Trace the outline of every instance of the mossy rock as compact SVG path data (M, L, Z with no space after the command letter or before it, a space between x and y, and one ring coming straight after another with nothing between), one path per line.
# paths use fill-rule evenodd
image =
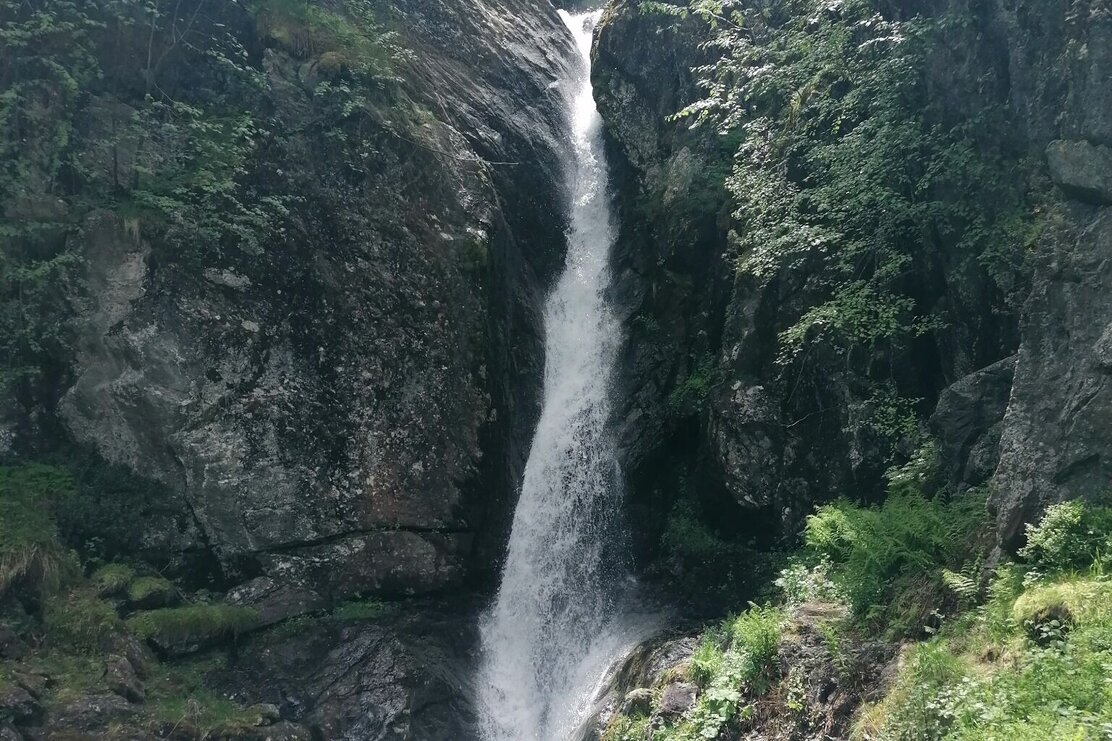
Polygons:
M179 590L173 583L162 577L152 577L148 576L135 579L128 588L128 600L131 606L138 609L153 609L174 606L181 602Z
M110 563L96 570L91 577L91 581L98 594L103 597L125 595L135 578L135 570L126 564Z
M149 642L166 654L182 654L234 639L240 635L258 627L259 619L257 610L238 606L221 604L197 604L139 612L128 619L127 624L140 638Z

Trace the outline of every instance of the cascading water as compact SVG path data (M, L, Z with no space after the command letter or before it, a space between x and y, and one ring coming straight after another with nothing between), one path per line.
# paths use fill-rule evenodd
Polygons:
M565 164L570 217L566 266L547 303L544 316L546 349L543 407L524 474L498 597L482 624L483 656L479 679L481 728L486 741L557 741L569 738L581 722L608 667L643 632L627 607L632 583L623 562L620 475L608 428L613 371L622 329L604 294L610 282L609 260L615 234L601 134L601 121L593 99L589 70L592 35L601 11L573 14L560 13L575 36L584 61L573 78L562 81L573 135Z

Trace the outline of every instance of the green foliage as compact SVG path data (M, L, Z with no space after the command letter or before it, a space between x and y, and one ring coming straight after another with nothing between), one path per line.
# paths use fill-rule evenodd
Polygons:
M147 706L154 718L166 723L181 725L187 723L200 731L200 736L225 737L212 731L226 731L237 728L247 731L258 725L255 717L233 701L213 690L209 675L214 672L227 669L227 660L222 654L177 662L160 664L146 682L147 692Z
M70 565L69 556L59 543L53 513L57 503L71 495L72 481L65 472L53 467L35 464L20 466L0 466L0 595L17 583L24 582L33 589L54 586Z
M154 606L169 605L178 599L178 588L167 579L162 577L144 576L136 579L131 583L128 592L128 600L135 605Z
M631 718L621 715L617 715L608 726L602 737L602 741L644 741L650 725L650 717Z
M1026 530L1026 544L1018 555L1037 569L1048 571L1067 571L1085 569L1112 552L1112 508L1091 506L1079 501L1071 501L1050 506L1039 523L1035 524L1028 523Z
M961 619L944 626L938 637L911 650L886 698L860 715L854 738L871 741L940 738L967 741L1105 738L1112 729L1112 695L1108 691L1108 673L1112 663L1112 584L1086 544L1099 543L1112 533L1112 522L1097 513L1083 529L1085 507L1053 507L1031 530L1039 546L1036 572L1021 564L1006 564L996 571L984 602ZM1063 532L1081 533L1084 547L1074 550ZM1070 572L1088 565L1090 574L1082 578Z
M670 411L674 414L680 414L701 408L717 380L717 375L714 358L708 355L701 359L696 367L672 392L669 397L668 403Z
M834 354L845 358L847 369L867 377L884 392L873 402L877 432L896 440L916 434L913 391L880 371L874 361L907 353L924 338L943 338L951 325L967 321L961 307L988 293L995 312L1016 313L1026 284L1035 217L1025 189L1029 165L1007 149L1011 126L1005 102L984 96L973 81L943 101L929 89L928 78L936 64L932 55L971 25L967 10L897 21L881 0L776 0L752 5L693 0L687 3L641 2L640 10L671 16L691 27L693 17L705 21L705 47L722 53L712 64L696 69L706 96L675 116L695 127L711 128L723 139L738 141L723 158L733 168L726 181L733 207L732 235L739 271L761 281L788 275L804 303L797 319L779 331L779 361L798 375ZM940 274L947 285L934 287L922 277ZM949 299L939 304L932 296L944 289ZM964 110L952 100L973 101ZM820 344L825 353L804 352Z
M129 618L127 622L129 628L144 640L152 640L165 646L181 646L214 642L233 638L256 627L258 623L258 614L256 610L238 606L218 604L196 604L181 607L161 609L138 613Z
M845 596L855 616L875 627L884 627L898 634L922 630L926 617L945 600L945 571L958 572L977 556L976 537L986 524L985 493L972 490L952 499L927 497L912 483L917 477L903 469L892 474L890 497L878 507L861 507L843 499L821 507L807 520L804 539L812 558L825 559L830 565L832 580Z
M54 646L80 653L94 654L108 649L112 639L123 632L123 624L112 604L92 594L78 589L68 594L51 596L43 605L43 624L48 637Z
M133 568L125 564L111 563L98 568L91 576L91 581L99 596L116 596L125 593L135 578L135 572Z
M796 560L790 563L788 567L780 571L774 583L782 591L786 604L793 607L809 602L830 602L841 603L846 601L845 596L832 577L833 566L828 558L821 558L811 566L804 560Z
M665 721L663 726L654 730L654 737L674 741L695 741L699 739L715 739L729 724L747 717L752 709L744 700L762 695L767 691L778 666L777 658L785 617L781 609L769 605L759 606L752 603L747 610L704 633L691 658L687 670L688 676L703 689L695 704L686 716L675 721Z
M393 79L394 66L405 56L396 33L383 29L383 19L389 7L384 3L361 0L346 0L327 6L305 0L254 0L252 10L263 34L280 43L284 47L303 56L316 55L327 73L344 69L366 78Z

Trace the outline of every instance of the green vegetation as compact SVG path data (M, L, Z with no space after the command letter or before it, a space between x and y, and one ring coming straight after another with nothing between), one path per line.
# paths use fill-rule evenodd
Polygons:
M231 700L213 691L207 676L213 672L227 668L228 660L223 654L179 661L173 664L160 664L147 681L147 705L153 717L167 723L176 724L188 723L203 734L217 730L226 731L236 728L246 729L256 725L254 715Z
M93 654L107 650L112 640L123 632L123 624L112 604L92 594L77 590L68 594L53 596L46 601L43 608L43 625L47 635L53 645L76 653Z
M389 605L379 600L371 599L362 599L345 602L339 605L331 612L330 617L339 620L368 621L376 620L390 614L393 608Z
M677 415L697 410L701 407L712 389L716 381L716 368L714 358L708 355L701 359L697 365L687 376L672 392L669 397L668 403L670 411Z
M701 691L695 704L685 716L656 728L652 738L668 741L693 741L718 738L723 730L745 720L752 712L751 703L767 691L777 672L777 656L785 615L782 609L768 605L751 605L748 610L708 631L702 638L694 654L684 669L688 678L699 686ZM619 717L608 728L603 738L624 741L643 738L647 719Z
M141 638L154 641L163 646L187 646L193 644L203 644L235 637L257 626L258 614L254 609L230 605L216 604L194 604L186 606L148 611L135 614L127 620L128 627Z
M148 606L167 606L178 599L178 588L166 578L146 576L135 579L130 585L128 592L128 599L133 605Z
M845 369L861 378L866 397L856 410L892 445L917 432L915 408L922 391L914 380L890 371L925 341L945 346L951 333L971 320L964 308L989 302L995 314L1015 316L1029 281L1029 253L1038 228L1036 196L1028 192L1032 167L1014 147L1005 95L984 89L982 78L946 80L947 96L937 95L933 54L977 30L969 10L956 9L902 21L881 0L788 0L743 4L709 0L683 2L640 2L641 11L675 17L685 30L701 27L705 48L714 49L715 62L695 69L706 96L675 116L721 142L730 171L724 179L732 211L730 234L738 271L758 283L777 280L797 294L779 326L778 361L797 386L823 376L832 357L845 358Z
M971 491L949 500L942 495L931 499L914 490L894 491L880 507L863 508L842 500L821 507L806 523L804 559L828 569L836 592L845 597L854 615L872 629L884 629L895 635L910 635L923 628L930 614L947 604L946 574L972 569L980 555L976 535L986 530L985 494Z
M55 586L63 574L72 566L69 556L59 543L53 513L58 501L71 495L72 481L64 471L48 466L32 464L18 467L0 466L0 596L16 583L24 582L33 590Z
M91 576L91 581L100 596L116 596L125 593L135 578L135 571L131 566L117 563L110 563L96 570Z
M1033 525L1025 562L999 567L983 602L943 627L938 636L909 650L892 691L879 703L863 711L854 735L863 741L942 738L958 741L998 739L1102 739L1112 728L1112 697L1108 690L1109 668L1112 664L1112 583L1103 563L1111 534L1112 510L1074 502L1050 508L1040 523ZM1086 536L1079 541L1058 536L1078 526L1079 521L1101 526L1077 531Z

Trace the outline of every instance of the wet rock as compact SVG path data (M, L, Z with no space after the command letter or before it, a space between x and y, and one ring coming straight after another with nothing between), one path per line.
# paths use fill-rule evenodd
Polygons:
M637 688L628 692L623 699L620 709L621 713L632 716L648 714L652 710L654 698L653 692L647 688Z
M319 610L327 606L326 601L315 591L292 580L279 582L269 577L258 577L231 590L225 599L231 604L254 608L259 614L259 627L266 627L290 618Z
M306 624L297 634L261 634L241 648L235 666L210 676L213 685L243 704L264 703L276 707L283 718L318 731L320 737L356 741L453 741L478 737L471 700L474 671L472 655L475 645L475 606L437 603L416 607L373 621L323 619Z
M144 687L134 667L126 658L118 656L108 658L105 669L104 682L107 689L133 703L143 703L146 697Z
M1077 199L1098 204L1112 204L1112 148L1093 144L1086 141L1073 141L1057 140L1048 145L1047 156L1052 179L1068 193Z
M324 136L317 84L341 72L343 60L290 52L279 39L258 37L259 27L239 3L224 4L205 20L248 47L262 88L249 113L266 118L276 146L256 149L242 167L251 187L290 204L280 235L268 240L264 256L250 249L215 250L180 259L174 244L208 244L190 223L167 230L108 212L90 213L78 226L86 271L75 327L74 383L58 406L62 423L76 441L162 487L157 516L139 518L135 546L162 563L209 557L229 581L263 575L279 583L311 571L322 578L310 590L330 600L368 591L427 592L459 584L475 564L490 569L501 547L536 408L542 359L540 308L550 277L562 266L564 217L557 204L567 123L555 82L575 57L570 36L553 7L543 0L401 0L390 5L401 46L415 50L397 69L399 96L370 85L357 136ZM119 163L101 147L89 155L93 188L129 189L135 172L153 170L183 143L168 130L164 136L122 141ZM78 116L94 134L108 129L144 101L102 95ZM211 79L203 49L195 71L183 64L163 81L203 96ZM309 606L312 596L274 598L274 616ZM414 124L408 108L427 112Z
M674 682L665 686L658 709L660 714L668 716L676 716L684 714L693 706L698 695L698 686L685 682Z
M268 703L259 703L248 708L245 712L252 718L252 722L257 726L268 726L278 722L281 718L280 711L276 705Z

